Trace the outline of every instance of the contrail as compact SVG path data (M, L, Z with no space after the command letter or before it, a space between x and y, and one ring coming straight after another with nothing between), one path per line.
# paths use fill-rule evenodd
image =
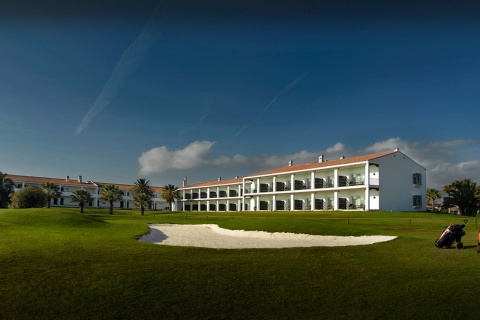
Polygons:
M154 16L158 8L158 5L154 12L143 28L141 32L133 42L123 53L112 72L111 76L105 84L100 93L97 97L92 108L87 113L73 134L79 135L90 123L115 97L124 86L131 75L136 71L143 60L154 41L151 32L151 24Z
M276 101L279 97L289 91L299 83L308 73L309 72L307 72L302 75L298 77L283 89L277 93L274 97L262 111L255 119L256 120L260 119L265 113ZM233 139L240 135L246 128L250 126L250 125L253 121L245 125L239 130L237 132L234 136Z

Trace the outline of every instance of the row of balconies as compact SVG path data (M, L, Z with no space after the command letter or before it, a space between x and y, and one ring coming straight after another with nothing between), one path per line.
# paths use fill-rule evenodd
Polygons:
M275 191L273 188L273 183L260 183L259 188L253 191L253 193L262 193L273 192L288 191L292 190L291 183L289 182L275 182ZM339 176L338 181L338 187L343 187L365 185L365 180L357 181L359 180L351 180L345 176ZM315 178L314 189L331 188L335 186L333 179ZM313 189L309 180L306 182L302 180L294 180L293 190L308 190ZM378 179L371 179L370 182L378 186Z
M292 207L290 201L280 200L275 200L275 210L283 211L298 210L333 210L334 208L331 201L326 202L322 199L315 199L313 208L309 202L299 199L295 199ZM195 203L193 204L185 204L184 210L189 211L237 211L239 208L236 203L224 204L219 204L209 203L211 204L201 203L199 204ZM347 198L338 198L338 209L342 210L362 209L366 208L363 202L356 204L350 203ZM261 200L259 203L259 208L254 207L249 209L256 211L258 210L263 211L268 211L273 210L272 203L268 201ZM245 210L249 210L248 204L245 204Z
M206 191L188 193L187 191L184 195L183 200L211 199L243 196L243 189L241 189L239 193L237 190L230 190L229 192L222 190L217 193L216 191L204 192ZM275 192L271 183L260 183L258 188L251 191L247 189L245 190L245 194L254 193L262 193L292 191L291 182L276 182L275 187ZM338 187L345 187L366 185L364 180L359 181L351 180L345 176L339 176L338 183ZM335 186L334 181L330 179L316 178L315 181L314 189L332 188ZM305 182L301 180L294 180L294 185L293 190L312 190L310 181ZM370 185L378 185L378 179L374 179L370 178Z
M184 195L184 199L188 200L197 199L220 198L235 197L243 196L243 190L240 191L240 196L238 191L236 190L230 190L228 194L227 191L221 191L217 194L218 193L214 191L206 192L201 192L185 193Z

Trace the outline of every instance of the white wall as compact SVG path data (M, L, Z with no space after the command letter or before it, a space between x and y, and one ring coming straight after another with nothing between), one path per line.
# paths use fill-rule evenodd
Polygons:
M401 152L397 152L371 161L373 163L378 163L380 174L379 208L383 211L426 211L425 197L426 191L426 170ZM413 195L422 195L422 207L414 210L413 203ZM422 186L413 187L413 173L420 173L422 176Z

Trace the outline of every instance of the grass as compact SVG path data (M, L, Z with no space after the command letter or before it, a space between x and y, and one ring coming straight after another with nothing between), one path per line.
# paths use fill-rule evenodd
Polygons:
M135 211L116 211L112 217L104 210L87 209L83 216L74 208L0 210L0 319L34 318L39 319L229 319L233 318L254 319L399 319L476 318L480 310L477 295L480 279L480 255L476 251L478 228L475 217L469 219L464 240L465 250L435 248L434 241L448 224L462 222L462 217L438 214L381 212L269 213L175 213L147 212L144 217ZM149 230L145 223L215 223L225 228L341 235L397 235L398 239L386 243L356 247L222 250L215 249L159 246L135 241Z

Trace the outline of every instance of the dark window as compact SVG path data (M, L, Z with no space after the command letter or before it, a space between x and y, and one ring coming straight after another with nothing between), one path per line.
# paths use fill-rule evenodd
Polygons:
M420 208L422 205L422 196L418 195L414 195L413 198L413 206L417 208Z
M422 175L419 173L414 173L413 176L413 184L416 185L420 185L418 186L422 185Z

